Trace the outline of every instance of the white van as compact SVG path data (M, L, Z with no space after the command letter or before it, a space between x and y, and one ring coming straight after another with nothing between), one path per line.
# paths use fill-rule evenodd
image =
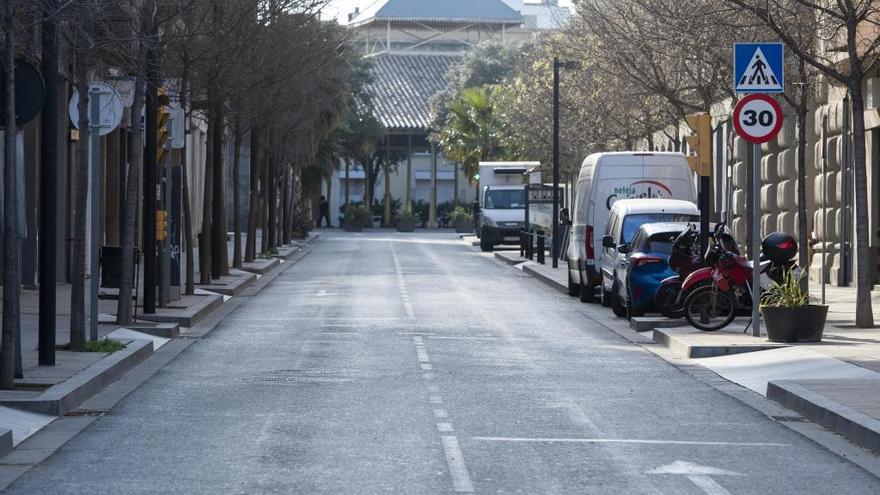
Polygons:
M613 203L621 199L648 198L675 199L696 202L696 190L694 176L683 154L666 152L612 152L592 154L585 159L580 170L575 191L571 235L568 252L568 287L570 295L579 295L582 302L594 301L596 288L602 281L597 255L602 253L602 241Z
M518 244L520 240L520 232L525 224L525 185L528 178L527 171L540 166L540 162L479 162L479 179L480 193L478 198L479 204L476 226L476 231L482 251L492 251L495 246L501 244Z

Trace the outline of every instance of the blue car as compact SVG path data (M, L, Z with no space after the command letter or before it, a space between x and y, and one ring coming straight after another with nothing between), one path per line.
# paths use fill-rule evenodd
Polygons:
M645 312L654 310L653 303L655 293L663 280L676 274L668 265L668 258L675 240L689 225L685 222L675 222L673 223L648 223L642 225L629 244L623 246L619 253L623 254L615 273L618 290L616 304L620 307L626 308L626 317L642 316Z

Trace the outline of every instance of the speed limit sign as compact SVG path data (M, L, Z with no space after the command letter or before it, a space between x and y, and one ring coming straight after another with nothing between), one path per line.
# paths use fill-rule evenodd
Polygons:
M783 115L781 107L775 99L765 94L751 94L740 100L734 110L733 120L736 131L743 139L756 144L761 144L769 141L776 137L782 127Z

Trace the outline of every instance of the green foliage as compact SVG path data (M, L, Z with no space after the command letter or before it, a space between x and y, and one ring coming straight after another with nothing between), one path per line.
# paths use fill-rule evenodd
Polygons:
M368 209L363 204L357 203L351 203L345 210L343 218L343 223L346 225L364 227L370 227L372 224L372 217Z
M514 44L505 45L493 40L478 43L462 57L461 61L450 68L445 76L446 86L431 99L432 119L432 127L436 129L442 128L447 119L448 112L447 107L448 103L455 99L463 89L467 88L500 83L513 71L525 48L520 45Z
M430 203L420 200L413 202L411 208L412 213L419 223L424 224L428 222L430 214Z
M449 218L452 223L465 222L469 222L473 221L473 214L471 210L462 206L455 206L449 214Z
M106 338L96 341L87 341L85 345L85 352L89 352L112 353L125 348L126 345L116 340L105 337ZM71 348L70 344L66 344L57 347L63 350L70 350Z
M788 307L794 307L807 305L809 301L808 294L802 290L800 277L791 270L786 270L784 274L782 283L773 282L771 287L762 294L761 299L761 306Z
M383 217L384 219L385 205L385 199L383 195L382 201L373 202L372 209L372 213L374 216ZM390 206L390 215L392 219L397 218L402 206L402 201L399 199L391 199Z
M495 114L495 98L496 90L494 86L486 85L484 86L467 88L461 91L457 97L447 105L449 115L444 125L437 133L438 140L447 157L462 164L466 175L472 180L478 169L479 161L516 159L517 155L514 151L516 147L511 134Z

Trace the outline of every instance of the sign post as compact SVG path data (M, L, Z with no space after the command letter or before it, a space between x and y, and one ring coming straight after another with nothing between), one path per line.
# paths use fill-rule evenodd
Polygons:
M100 188L100 138L113 130L120 124L123 111L122 101L114 89L106 83L98 82L93 82L88 85L90 142L90 152L91 158L89 179L91 192L89 207L90 211L90 240L91 244L90 259L89 336L90 340L98 341L98 295L100 282L99 273L99 210ZM78 108L79 94L75 92L70 101L69 108L70 117L74 125L78 125Z
M782 109L776 100L766 94L752 94L740 100L734 110L733 123L739 135L753 144L753 194L752 215L753 219L751 228L752 234L752 244L750 250L750 255L753 261L752 294L752 332L755 337L760 337L760 317L759 312L761 288L760 283L760 236L761 144L774 139L781 129L783 118Z

